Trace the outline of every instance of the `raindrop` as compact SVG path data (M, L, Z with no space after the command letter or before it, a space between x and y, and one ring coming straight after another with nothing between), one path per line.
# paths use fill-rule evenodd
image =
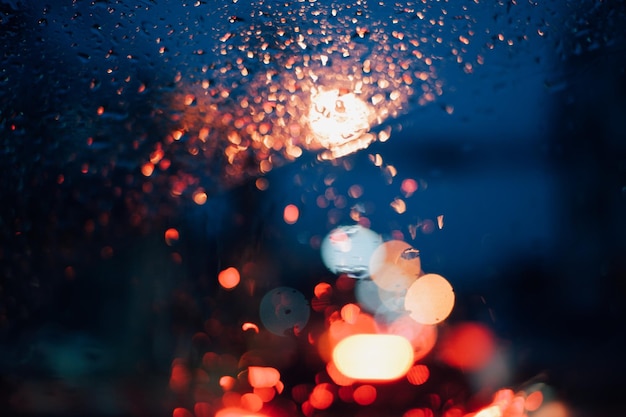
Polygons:
M416 249L411 247L406 249L401 253L400 257L405 260L412 260L420 257L420 251Z
M260 311L261 321L267 330L274 334L281 336L286 336L289 331L297 332L302 330L308 322L310 314L309 304L303 294L296 290L288 287L279 287L268 292L261 301L260 306Z
M359 225L352 226L342 226L335 229L328 234L324 239L321 246L321 255L324 263L330 271L336 274L344 273L353 278L361 279L369 276L369 261L376 248L382 244L382 238L376 233L371 230Z

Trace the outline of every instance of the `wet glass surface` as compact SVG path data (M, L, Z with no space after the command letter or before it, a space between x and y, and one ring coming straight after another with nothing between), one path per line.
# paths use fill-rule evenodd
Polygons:
M620 376L625 372L623 323L626 240L626 77L626 6L612 1L242 1L38 1L0 0L0 373L0 406L9 416L171 416L175 417L278 416L622 416Z

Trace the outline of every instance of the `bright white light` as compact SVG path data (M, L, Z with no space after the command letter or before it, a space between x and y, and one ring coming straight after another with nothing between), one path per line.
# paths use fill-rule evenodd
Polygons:
M414 359L413 348L408 340L398 335L374 334L358 334L347 337L337 344L332 353L334 363L339 371L345 376L359 380L382 381L398 379L405 375L413 363Z
M417 322L423 324L436 324L446 319L452 311L455 301L455 295L451 284L444 278L437 274L426 274L413 282L406 292L405 301L405 308L409 313L410 317Z
M321 147L329 150L333 158L340 157L365 148L375 139L374 135L368 133L374 113L374 109L353 92L344 92L337 89L327 90L313 89L311 93L308 120L314 142Z
M353 278L361 279L369 277L369 263L371 255L382 242L381 236L371 230L359 225L353 225L349 226L341 226L333 230L323 239L320 250L323 262L332 273L339 274L344 273Z

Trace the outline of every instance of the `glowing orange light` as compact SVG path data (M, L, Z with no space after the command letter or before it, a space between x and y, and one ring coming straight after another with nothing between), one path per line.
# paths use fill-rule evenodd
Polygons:
M418 187L418 186L417 182L413 179L409 179L402 180L401 189L403 195L407 198L417 191Z
M276 387L274 387L277 393L281 394L284 390L285 386L283 382L279 380L275 386Z
M200 129L198 133L198 138L205 143L209 135L209 129L205 126Z
M299 211L298 207L292 204L288 204L290 205L285 206L283 216L285 223L290 224L295 224L297 221L299 217Z
M344 92L337 89L325 90L312 89L310 98L311 102L308 118L309 125L312 135L310 139L313 146L330 150L329 158L337 158L367 147L375 139L374 135L368 133L374 114L374 109L357 95L351 92Z
M253 412L259 411L263 406L263 402L261 398L257 394L253 393L247 393L242 395L241 400L241 406L246 409Z
M185 365L181 363L174 363L172 367L169 385L172 390L176 392L180 392L184 391L188 388L191 381L191 375L189 371Z
M373 334L377 333L376 323L372 317L368 314L360 313L353 323L349 323L344 320L336 320L331 323L328 330L328 334L333 348L337 342L349 336L360 334Z
M205 204L208 198L207 193L202 190L196 190L193 195L193 200L197 205L201 205Z
M314 289L314 293L317 298L323 299L329 297L332 293L332 286L327 283L323 282L317 284Z
M277 390L273 388L269 387L265 387L263 388L253 388L253 392L265 403L269 402L275 397Z
M158 145L159 145L156 150L152 153L150 155L150 161L152 164L156 164L160 162L163 158L164 156L164 152L161 147L159 143Z
M172 417L194 417L194 415L188 410L184 408L178 407L179 408L175 408L172 413Z
M419 364L413 366L407 373L407 378L410 383L414 385L419 385L423 384L429 379L430 373L428 367L424 365Z
M493 356L495 349L495 343L493 333L485 326L478 323L462 323L454 327L446 334L441 343L440 359L449 365L464 370L476 370L485 366Z
M355 324L359 314L361 310L359 306L355 304L350 303L343 306L341 310L341 316L343 320L350 324Z
M308 400L301 404L302 413L303 413L305 417L312 417L315 412L315 409L310 402Z
M373 252L369 261L369 267L371 278L377 286L384 290L392 292L402 292L411 286L421 273L421 263L418 250L414 249L410 244L399 240L390 240L382 244Z
M458 407L452 407L448 409L447 409L443 415L442 417L463 417L464 414L462 409Z
M396 212L399 214L402 214L406 212L406 204L403 200L399 198L395 198L390 204L390 205L394 210Z
M437 224L439 229L441 230L443 228L444 224L444 215L438 215L437 218Z
M405 309L410 312L410 317L419 323L426 324L436 324L446 319L451 312L454 306L455 297L452 287L448 281L440 275L434 274L426 274L415 281L408 289L405 298Z
M221 386L224 391L229 391L233 389L236 383L236 379L234 377L230 376L221 376L219 380L219 385Z
M390 138L391 134L391 127L389 126L388 125L385 129L380 131L378 135L378 140L381 142L385 142Z
M176 130L172 132L172 138L176 141L180 140L182 137L184 132L181 130Z
M405 412L402 417L433 417L433 413L432 410L428 409L423 409L419 408L421 409L410 409Z
M363 193L363 187L357 184L355 184L350 187L348 191L348 195L352 198L356 199L361 197Z
M251 329L255 331L255 333L259 333L259 330L258 325L255 324L250 322L247 322L242 325L242 330L245 331L249 330Z
M263 191L268 189L269 187L269 182L267 179L263 178L258 178L255 182L255 186L256 186L258 190Z
M256 388L273 387L279 382L280 378L280 374L278 370L272 367L268 367L250 366L248 369L248 379L251 386Z
M533 413L533 417L570 417L570 413L565 405L559 402L550 402L540 407L537 411Z
M339 342L332 352L332 359L341 373L351 378L364 381L375 381L394 380L404 376L413 363L414 359L413 349L408 340L403 337L395 335L373 334L357 334L346 338Z
M492 405L479 411L479 412L474 415L474 417L502 417L502 412L500 407L496 405Z
M226 391L222 396L222 403L225 407L230 408L230 407L235 408L239 408L241 404L241 394L237 392L233 391Z
M328 374L335 384L341 386L350 386L356 382L356 380L348 377L341 373L337 368L336 364L332 360L327 363L326 370Z
M512 402L503 410L503 415L507 417L524 417L524 408L525 402L525 398L519 395L514 397Z
M314 408L319 410L323 410L329 407L334 401L335 396L333 392L330 384L326 383L322 383L315 386L309 397L309 402Z
M99 106L97 109L97 115L100 116L104 113L104 108L103 106Z
M233 406L218 410L214 417L265 417L265 415L257 413L244 409L237 407L231 407Z
M154 165L151 163L149 162L142 165L141 170L142 174L147 177L149 177L153 174L154 170Z
M494 395L493 403L498 404L508 404L513 400L515 393L510 389L499 389Z
M179 238L179 233L177 229L173 228L170 228L165 231L165 241L168 246L172 246Z
M193 104L194 103L196 99L194 95L192 94L186 94L184 98L184 104L188 106Z
M232 266L221 271L218 275L218 281L221 286L225 289L233 289L239 284L240 280L240 275L238 270Z
M372 404L376 400L377 394L376 388L371 385L362 385L355 389L353 393L353 397L355 402L360 405L364 406Z
M171 165L171 161L168 159L162 159L159 163L159 168L164 171L166 171L169 167Z
M526 397L524 406L527 411L536 411L542 405L543 401L543 396L542 392L538 390L531 393Z
M424 325L417 323L408 316L401 316L389 325L386 330L386 333L402 336L409 340L414 350L414 360L416 361L425 357L435 346L437 339L437 327L434 325Z

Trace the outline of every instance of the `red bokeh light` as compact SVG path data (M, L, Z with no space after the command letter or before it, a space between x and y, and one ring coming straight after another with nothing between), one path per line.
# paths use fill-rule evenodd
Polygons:
M355 402L360 405L364 406L372 404L376 400L377 396L377 392L375 387L371 385L362 385L355 389L353 393L353 397Z
M322 410L326 409L331 406L334 401L335 397L333 390L333 386L328 383L322 383L315 386L309 397L309 402L315 409Z
M466 322L452 327L445 335L442 339L440 351L439 355L441 360L450 366L460 369L470 371L481 369L490 361L494 354L495 350L495 342L494 337L490 329L479 323Z
M298 207L292 204L288 204L284 209L283 216L285 223L290 224L294 224L298 221L299 215L299 211Z
M225 289L233 289L239 284L240 280L240 275L238 270L232 266L221 271L218 275L218 281L221 286Z
M543 395L541 391L536 391L531 393L526 397L524 406L526 410L532 412L532 411L536 411L542 405L543 401Z

